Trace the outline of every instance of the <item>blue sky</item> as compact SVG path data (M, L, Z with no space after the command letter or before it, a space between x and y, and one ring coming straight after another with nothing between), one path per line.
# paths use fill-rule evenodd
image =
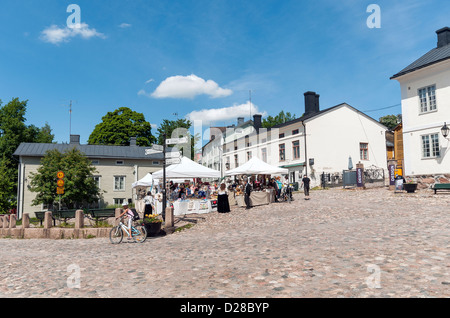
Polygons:
M248 120L250 111L275 116L282 110L301 115L304 110L304 91L314 91L321 95L321 110L345 102L376 119L384 115L401 113L401 106L372 111L401 103L399 83L388 78L436 46L437 39L435 31L450 24L450 2L433 0L388 1L328 0L306 1L270 0L193 0L165 1L133 0L123 1L2 0L0 7L0 98L4 104L16 97L28 100L27 123L41 126L48 122L58 142L67 142L69 138L69 102L73 101L72 134L80 134L83 144L107 112L125 106L144 114L147 121L157 126L165 119L187 118L204 120L205 125L231 125L242 112ZM367 6L377 4L381 9L381 28L370 29L367 25ZM69 4L78 4L82 22L74 29L68 28L67 19L73 12L66 12ZM248 103L251 89L253 110Z

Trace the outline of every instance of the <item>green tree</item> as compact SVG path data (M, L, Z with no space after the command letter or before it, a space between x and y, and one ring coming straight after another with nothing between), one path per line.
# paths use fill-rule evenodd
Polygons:
M270 116L266 118L264 118L262 124L263 128L270 128L276 125L285 123L292 120L296 119L296 115L289 112L284 113L282 110L279 114L274 117Z
M10 169L11 164L10 160L6 158L0 158L0 214L8 212L12 208L16 205L16 194L14 190L16 186L15 175L11 173L11 167Z
M385 126L390 130L394 129L399 123L401 119L400 120L401 116L399 115L386 115L388 116L384 116L379 119L379 122Z
M56 192L57 171L62 171L65 173L64 182L65 193L61 197L61 203L68 208L78 208L84 205L96 202L100 196L100 191L93 177L96 171L90 160L81 152L74 147L62 153L56 149L48 151L41 161L41 164L36 173L31 173L31 179L30 186L32 191L38 193L32 203L33 205L46 204L52 206L57 202L59 203L59 196Z
M165 133L167 138L176 138L183 137L187 135L190 139L190 148L186 149L187 144L185 145L176 145L179 149L183 151L183 154L187 156L193 160L197 150L195 147L198 141L200 141L200 135L198 134L194 136L188 131L192 127L192 123L190 120L184 119L170 120L164 119L163 122L157 130L158 133L157 142L160 146L164 144L164 135ZM190 156L188 156L188 152L190 152ZM173 144L168 146L174 146ZM179 132L179 134L176 133Z
M137 137L137 146L151 146L157 139L151 134L151 124L145 120L144 114L133 111L129 108L125 107L121 107L113 112L109 112L102 118L102 122L95 127L88 140L88 144L93 145L114 145L129 146L131 137Z
M24 142L44 142L49 143L53 142L54 135L51 134L51 127L47 124L41 128L31 125L27 126L25 123L26 120L25 115L28 101L21 101L17 98L15 98L0 108L0 168L1 172L0 176L4 179L0 187L0 210L8 210L15 206L16 202L17 188L17 175L18 161L13 156L13 154L20 144ZM2 103L0 99L0 107Z

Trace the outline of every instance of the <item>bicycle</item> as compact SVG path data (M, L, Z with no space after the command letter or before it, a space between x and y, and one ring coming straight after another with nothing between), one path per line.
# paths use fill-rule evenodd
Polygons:
M292 195L293 191L293 187L290 183L289 185L282 188L280 196L281 201L286 202L292 203L290 202L293 201Z
M129 230L127 226L122 222L123 218L124 217L120 218L119 224L111 229L110 234L110 240L112 244L119 244L122 242L124 235L124 231L129 238ZM145 227L146 226L141 225L133 226L132 224L131 229L131 235L134 241L134 242L141 243L145 242L147 238L147 231Z

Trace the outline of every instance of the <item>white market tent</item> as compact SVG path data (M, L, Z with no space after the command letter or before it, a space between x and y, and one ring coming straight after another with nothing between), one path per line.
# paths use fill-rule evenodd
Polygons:
M154 180L151 174L149 173L143 178L137 181L132 184L132 188L141 187L150 187L154 184L153 183Z
M180 164L174 164L166 167L166 179L178 179L201 178L221 178L221 172L216 170L211 169L203 166L191 160L186 157L182 157ZM153 173L152 176L155 179L163 179L163 169L160 170Z
M256 157L254 157L246 163L236 168L225 172L225 176L243 175L244 174L248 175L255 174L264 174L268 175L277 174L288 174L288 169L277 167L269 164Z

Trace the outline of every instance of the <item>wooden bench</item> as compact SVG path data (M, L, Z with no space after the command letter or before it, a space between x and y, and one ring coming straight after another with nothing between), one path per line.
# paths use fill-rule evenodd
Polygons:
M67 222L67 219L74 219L76 216L76 211L78 210L61 210L59 211L55 211L53 214L54 218L58 219L60 222L63 218L64 222Z
M97 223L100 220L104 220L110 218L115 217L115 210L114 208L112 209L92 209L88 211L88 214L94 219L95 219Z
M434 191L436 195L437 193L437 191L440 190L450 190L450 183L435 183L433 187L432 188Z

